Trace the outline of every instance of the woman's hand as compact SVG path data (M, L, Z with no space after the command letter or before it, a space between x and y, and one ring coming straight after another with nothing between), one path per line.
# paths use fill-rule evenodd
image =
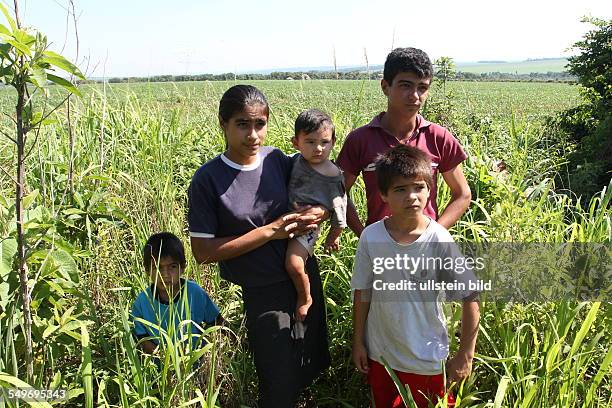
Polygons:
M319 224L329 218L329 212L325 207L320 205L314 206L309 205L303 206L295 205L296 212L299 216L294 220L297 224L294 229L291 230L290 238L304 234L311 230L313 230L317 228Z
M304 221L300 220L300 213L296 212L291 212L285 214L278 218L274 221L267 225L263 227L269 230L271 234L269 239L274 240L292 238L295 234L296 229L304 224Z
M318 223L326 219L329 215L328 211L322 206L306 206L299 209L302 210L287 213L268 224L238 236L207 238L201 238L191 237L191 244L193 253L198 263L209 263L216 262L237 257L263 245L268 241L272 240L292 238L317 228Z

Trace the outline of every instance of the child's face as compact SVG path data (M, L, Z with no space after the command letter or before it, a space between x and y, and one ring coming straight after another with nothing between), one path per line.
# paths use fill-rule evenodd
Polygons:
M318 164L328 160L329 157L334 144L331 127L322 127L315 131L307 134L302 132L292 139L294 147L299 150L305 160L312 164Z
M260 147L263 145L267 131L268 115L267 117L265 106L261 104L246 105L244 110L233 115L228 122L221 121L221 125L223 129L227 142L228 147L226 152L226 156L237 164L246 165L254 163Z
M409 115L416 114L424 104L427 98L431 82L431 78L420 78L416 73L410 72L401 72L394 77L392 84L388 84L385 80L382 80L381 85L384 93L387 97L388 101L388 111L392 111L400 114Z
M180 278L182 270L182 264L171 257L162 257L158 259L156 258L152 259L149 271L151 282L154 283L158 290L168 292L172 291L174 293L180 286Z
M428 200L430 192L429 188L426 182L419 178L396 177L391 184L385 195L381 193L382 201L388 204L391 214L409 218L413 218L422 215Z

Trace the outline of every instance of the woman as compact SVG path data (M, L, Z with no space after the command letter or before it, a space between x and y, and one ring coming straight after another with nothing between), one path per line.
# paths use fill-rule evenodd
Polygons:
M227 148L225 152L203 165L194 175L189 190L189 227L193 253L199 263L219 262L221 277L241 286L247 319L248 340L254 355L259 384L259 407L293 407L301 389L309 385L320 372L329 366L326 320L321 281L315 259L311 258L307 264L313 300L313 305L303 323L296 323L293 315L296 305L296 292L284 266L288 238L314 228L328 213L321 207L307 208L300 212L288 212L287 186L293 161L280 150L263 145L267 130L269 108L265 97L255 86L237 85L226 91L219 104L219 120L225 136Z

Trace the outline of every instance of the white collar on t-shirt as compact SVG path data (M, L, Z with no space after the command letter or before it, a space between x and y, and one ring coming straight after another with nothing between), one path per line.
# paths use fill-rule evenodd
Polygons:
M224 153L223 152L220 156L222 161L227 165L235 169L243 171L249 171L258 168L261 162L261 158L259 153L257 154L256 161L255 163L247 165L242 165L234 162L228 158L226 157Z

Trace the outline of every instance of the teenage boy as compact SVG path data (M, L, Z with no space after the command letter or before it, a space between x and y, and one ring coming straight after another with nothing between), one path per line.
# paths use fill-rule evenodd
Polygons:
M475 280L472 271L464 267L466 262L446 229L424 213L433 183L430 160L422 151L414 147L396 146L376 161L376 174L382 200L388 207L391 216L366 227L360 237L351 284L354 294L353 317L353 360L358 370L367 374L372 393L373 405L378 408L395 408L404 406L396 386L386 370L384 364L394 371L400 382L408 386L418 408L427 408L430 401L434 404L447 393L443 372L443 364L448 355L449 342L445 320L441 305L442 298L462 301L461 337L458 353L446 362L446 372L449 382L458 382L470 375L474 355L479 318L479 305L476 299L477 293L468 285ZM447 401L451 407L454 400L449 392ZM420 265L409 261L420 260Z
M448 230L463 214L471 202L471 193L463 172L461 164L467 157L457 139L444 127L427 121L418 113L427 98L433 75L433 66L426 53L416 48L397 48L388 55L385 63L381 88L387 99L387 111L379 114L368 124L351 132L346 139L336 162L344 172L346 190L350 190L360 173L363 175L366 191L368 216L366 226L389 215L389 206L381 200L374 171L374 162L379 155L400 144L417 147L426 153L431 160L433 180L429 199L423 212ZM451 191L451 199L442 214L438 215L436 181L439 172ZM349 203L347 211L347 224L358 237L362 233L363 226L353 205Z

